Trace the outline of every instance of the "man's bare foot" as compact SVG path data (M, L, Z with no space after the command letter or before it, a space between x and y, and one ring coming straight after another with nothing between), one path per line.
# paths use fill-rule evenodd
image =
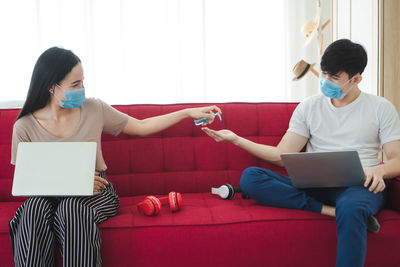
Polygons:
M330 216L335 217L335 207L330 206L326 205L323 205L321 210L321 214Z

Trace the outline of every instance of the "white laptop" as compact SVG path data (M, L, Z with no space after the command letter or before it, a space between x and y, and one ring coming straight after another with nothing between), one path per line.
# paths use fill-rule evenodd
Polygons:
M14 176L12 191L12 196L86 196L93 195L97 142L21 142L18 146Z
M362 185L365 180L365 176L358 153L357 151L341 151L339 152L315 152L289 153L281 154L282 160L291 180L293 185L298 188L329 187L344 187Z

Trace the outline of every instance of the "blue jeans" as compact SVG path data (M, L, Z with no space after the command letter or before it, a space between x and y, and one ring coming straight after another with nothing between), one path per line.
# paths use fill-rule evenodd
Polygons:
M336 266L341 267L351 267L364 266L366 253L367 233L367 221L368 217L377 213L383 207L386 196L386 190L377 194L370 193L367 188L360 186L333 188L298 189L293 186L290 179L284 175L265 169L257 167L249 167L242 174L240 185L242 191L262 205L282 208L297 209L320 213L323 204L332 206L336 206L336 214L337 236L338 241L337 250Z

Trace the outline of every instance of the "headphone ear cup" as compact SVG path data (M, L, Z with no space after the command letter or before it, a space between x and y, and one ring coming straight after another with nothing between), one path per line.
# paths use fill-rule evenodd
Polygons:
M145 199L150 200L154 207L154 211L153 214L150 215L158 215L161 209L161 203L159 199L157 197L153 196L148 196L144 199L147 200Z
M155 208L155 207L153 203L150 199L145 199L144 201L140 202L137 206L137 208L139 212L148 216L152 216L154 214Z
M169 202L170 208L172 212L180 210L182 206L182 195L180 193L174 192L170 192L168 196L168 200Z
M170 192L168 196L169 200L169 203L171 211L174 211L172 212L179 210L180 207L179 206L177 198L177 194L180 194L175 192Z
M235 193L233 186L229 184L226 184L227 188L228 186L229 193L226 199L230 200L231 199L232 199Z

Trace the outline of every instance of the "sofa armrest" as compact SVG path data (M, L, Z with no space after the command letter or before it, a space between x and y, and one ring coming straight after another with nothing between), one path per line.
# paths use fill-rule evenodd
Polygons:
M396 210L400 212L400 177L397 177L390 180L388 188L388 207L391 209Z

